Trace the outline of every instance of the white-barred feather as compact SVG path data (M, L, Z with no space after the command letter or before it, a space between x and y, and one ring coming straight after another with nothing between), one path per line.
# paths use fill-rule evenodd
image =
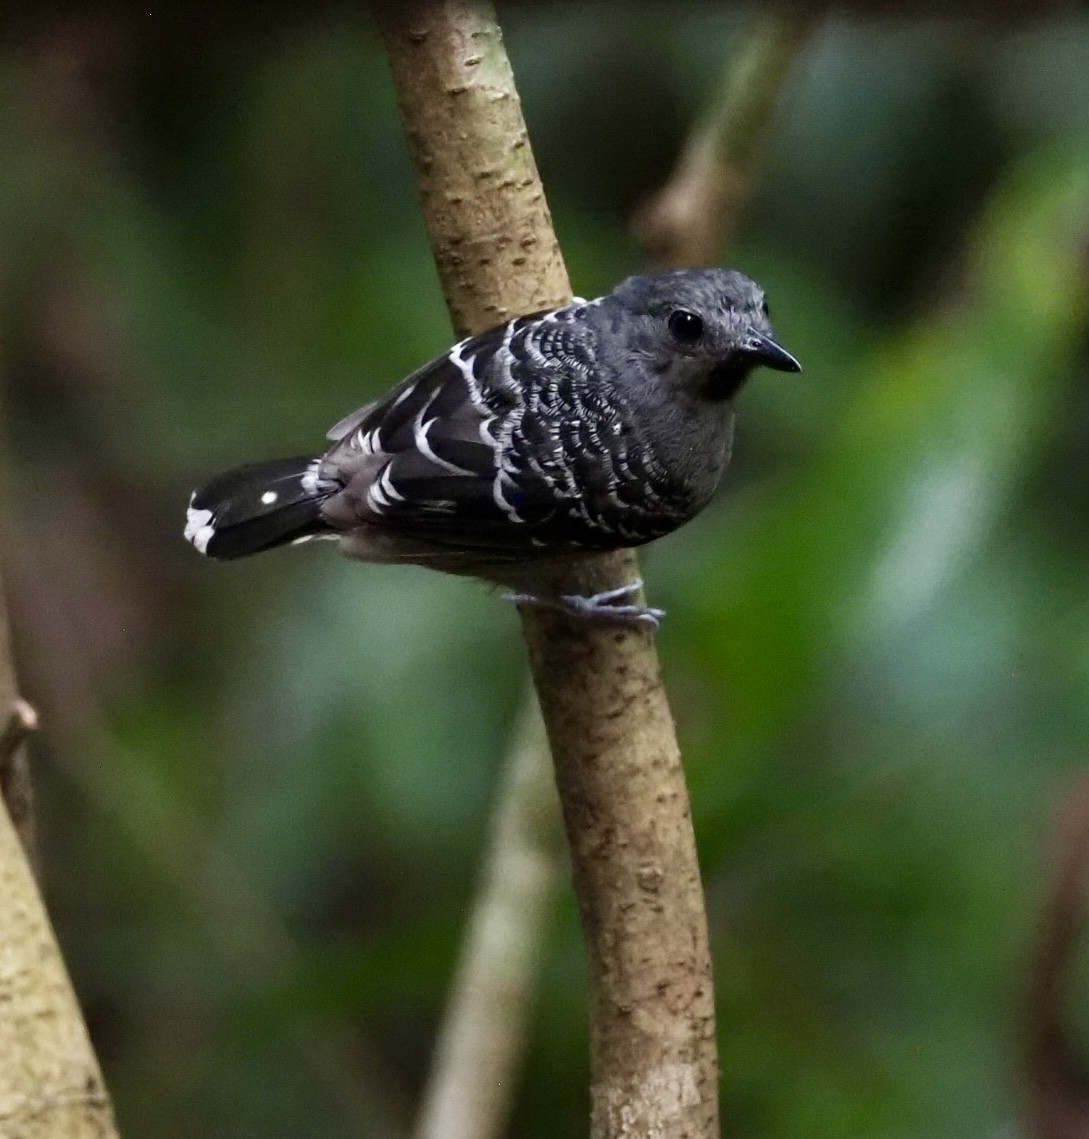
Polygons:
M304 490L312 494L317 494L321 480L320 472L323 460L323 456L319 456L312 461L307 467L301 479L301 484Z
M214 515L212 510L196 508L192 504L196 496L195 492L191 495L187 515L184 537L200 552L206 555L208 543L215 534L215 528L213 523Z

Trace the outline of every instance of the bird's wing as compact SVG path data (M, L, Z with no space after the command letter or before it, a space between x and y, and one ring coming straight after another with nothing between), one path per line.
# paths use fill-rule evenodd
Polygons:
M615 492L616 473L612 458L618 440L623 442L625 409L602 387L594 365L597 334L581 302L560 310L520 317L458 345L404 381L385 398L341 422L334 432L340 438L322 462L322 476L338 480L345 489L327 502L325 513L334 526L343 527L362 522L441 546L515 557L557 549L617 546L617 533L602 529L593 501Z

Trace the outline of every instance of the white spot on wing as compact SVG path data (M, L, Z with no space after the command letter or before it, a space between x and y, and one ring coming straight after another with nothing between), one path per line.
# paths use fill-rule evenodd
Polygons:
M502 350L509 359L510 353L510 348L515 330L516 320L511 320L506 327L502 343Z
M524 522L515 508L506 498L503 489L501 481L503 477L503 473L501 470L496 476L493 482L493 499L510 520L519 523Z
M276 491L268 490L261 495L261 503L264 505L272 505L277 501L278 495Z
M319 456L312 461L308 466L301 479L301 484L304 490L310 494L316 494L318 490L320 478L320 469L323 457Z
M206 555L208 543L214 535L213 514L211 510L195 508L192 504L195 493L191 497L187 513L187 520L183 536L200 552Z
M410 383L403 389L390 406L390 410L394 409L414 392L417 386L417 383Z
M414 426L414 441L417 448L426 458L442 469L454 474L473 476L474 472L461 467L438 456L431 447L427 436L430 429L437 420L433 418L424 423L419 422L419 416Z
M289 544L295 546L308 543L317 540L330 540L334 541L339 540L341 535L336 533L315 533L301 536L292 540Z
M450 349L448 356L450 360L460 372L465 380L473 404L479 409L484 410L484 404L479 384L473 371L472 362L463 359L462 352L469 342L467 339L459 342Z
M399 502L405 501L405 497L393 486L390 474L390 464L387 464L383 470L381 475L378 481L382 488L384 495L392 501Z
M366 433L361 426L355 434L355 444L360 451L366 455L373 455L379 453L381 449L379 441L379 428L374 428Z
M473 370L473 362L464 358L463 351L470 342L464 339L449 351L450 362L460 371L466 383L472 404L481 416L478 432L481 441L492 448L495 458L496 474L492 483L492 499L509 520L520 524L524 521L513 504L507 497L504 482L511 478L504 468L504 460L517 421L516 412L495 415L485 397L481 381ZM555 319L555 312L540 317L535 325L516 318L508 322L499 348L495 356L495 365L488 374L488 382L515 395L519 412L524 413L526 394L513 379L511 368L515 353L513 346L517 335L524 346L530 339L533 328L544 322ZM427 430L431 425L422 426L426 407L418 418L421 429L417 433L417 445L422 453L433 456L427 440ZM457 473L463 473L457 467L437 461Z
M372 511L380 514L393 503L405 501L405 497L393 486L390 474L390 466L388 462L383 468L377 480L368 488L367 497L367 502Z

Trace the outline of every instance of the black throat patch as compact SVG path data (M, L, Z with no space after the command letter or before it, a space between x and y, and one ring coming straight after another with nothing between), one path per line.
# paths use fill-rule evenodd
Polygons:
M751 374L754 368L753 361L740 353L733 353L724 360L715 366L711 371L701 393L704 398L716 402L730 399L739 391Z

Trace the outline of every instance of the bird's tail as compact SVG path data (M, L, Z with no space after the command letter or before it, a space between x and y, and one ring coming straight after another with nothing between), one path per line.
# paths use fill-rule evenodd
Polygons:
M339 485L319 477L320 456L307 456L253 463L224 473L193 494L189 505L185 536L200 552L217 559L235 559L283 544L331 532L321 517L321 504Z

